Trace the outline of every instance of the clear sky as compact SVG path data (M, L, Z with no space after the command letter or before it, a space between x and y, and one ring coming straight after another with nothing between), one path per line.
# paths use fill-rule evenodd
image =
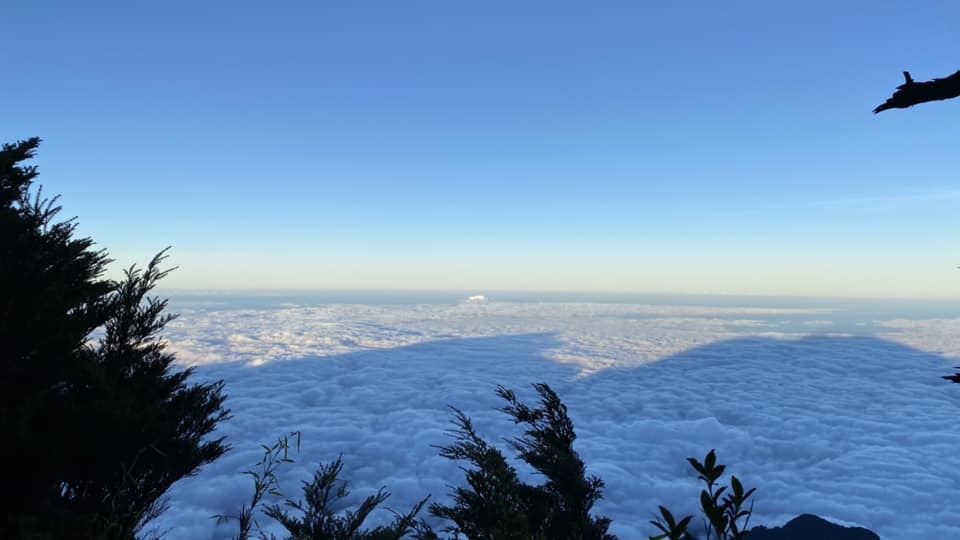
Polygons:
M5 142L38 134L45 140L36 163L48 193L61 193L64 210L123 266L146 262L157 250L172 244L170 288L382 288L746 293L960 298L960 177L960 99L871 115L909 70L920 81L960 70L959 4L953 1L633 2L267 2L166 0L162 2L11 2L3 8L3 82L0 86L0 134Z

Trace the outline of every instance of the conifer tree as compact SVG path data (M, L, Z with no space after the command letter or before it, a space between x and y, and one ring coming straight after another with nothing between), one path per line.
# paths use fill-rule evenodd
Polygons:
M34 138L0 147L0 426L6 463L7 503L0 508L0 538L132 538L145 523L164 510L162 495L176 480L190 475L228 449L223 440L206 437L229 415L224 405L223 383L189 384L192 369L176 370L159 334L172 317L164 314L167 302L147 295L166 272L160 269L165 253L158 254L143 271L130 267L120 283L102 278L109 260L105 252L94 250L91 238L75 238L75 220L54 221L59 211L55 198L45 200L40 189L30 190L38 169L22 163L33 157L41 140Z
M455 442L441 449L440 455L449 459L468 462L472 467L465 467L467 486L455 488L453 492L454 505L432 504L429 509L432 515L454 523L446 530L453 533L455 539L462 535L470 539L493 540L543 540L565 538L581 540L617 540L608 530L610 518L592 516L593 505L602 498L603 482L599 477L586 475L585 465L573 447L576 435L566 407L555 392L545 382L533 385L540 397L539 407L531 407L520 401L512 390L499 386L496 393L508 403L501 410L509 415L516 424L524 425L524 436L506 440L520 459L546 479L540 486L523 483L503 454L477 434L469 417L454 407ZM420 536L426 540L435 540L440 537L431 529Z

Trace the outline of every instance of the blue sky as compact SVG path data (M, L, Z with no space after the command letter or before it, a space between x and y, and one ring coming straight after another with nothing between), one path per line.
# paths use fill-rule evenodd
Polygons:
M871 114L910 70L918 81L948 75L960 67L955 25L960 6L952 2L607 2L594 4L557 2L164 2L16 2L4 8L5 81L0 90L4 141L41 135L40 180L50 193L61 193L64 210L123 266L146 262L157 250L172 244L170 288L385 288L730 293L960 298L957 131L960 100Z

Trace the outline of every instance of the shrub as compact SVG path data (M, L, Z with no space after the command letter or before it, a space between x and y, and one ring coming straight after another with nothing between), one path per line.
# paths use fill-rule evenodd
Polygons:
M539 407L532 408L519 401L514 392L501 386L496 393L508 403L501 410L525 427L523 436L506 440L521 460L547 479L541 486L523 483L502 453L478 435L469 416L453 406L454 443L440 448L441 457L465 462L466 486L453 488L453 505L431 504L429 514L452 523L443 530L449 540L557 540L617 540L608 530L610 519L591 516L592 505L602 497L603 481L595 476L586 477L584 464L573 447L576 435L565 405L547 384L533 385L540 397ZM363 523L390 495L384 488L365 499L356 511L332 512L331 507L348 494L346 482L339 480L343 465L340 458L316 471L311 482L303 482L304 501L285 500L284 506L297 511L297 516L289 515L282 505L271 504L264 513L281 524L289 532L288 540L398 540L406 536L419 540L440 540L441 535L423 520L416 519L428 499L420 500L407 514L396 514L392 525L368 530L362 529ZM712 449L702 462L694 458L687 459L706 488L699 493L707 540L744 540L752 508L743 508L756 489L745 490L739 479L732 475L729 486L717 486L727 467L718 463ZM278 466L292 461L288 456L289 438L296 435L299 450L299 433L292 433L265 450L259 471L246 471L254 480L255 489L250 506L244 506L238 516L216 516L219 521L237 519L241 524L240 540L248 540L253 512L265 494L280 496L275 472ZM659 505L660 517L650 522L663 533L650 540L694 540L689 530L692 515L677 520L667 508Z
M423 499L405 514L396 514L392 523L387 526L379 526L368 530L361 528L369 515L391 495L382 487L376 494L367 496L356 511L334 512L331 507L349 494L347 482L338 479L342 469L342 461L339 457L335 462L321 466L310 482L302 482L304 500L298 501L287 499L283 505L296 511L298 515L291 515L278 504L273 504L266 509L265 514L279 522L289 532L288 540L398 540L415 531L418 525L417 516L428 499Z
M287 540L399 540L408 534L419 530L420 525L416 517L428 499L423 499L406 514L396 514L392 525L363 529L364 522L390 495L385 488L365 498L356 511L335 512L332 507L349 494L347 482L339 480L343 464L339 458L333 462L321 465L311 481L302 483L304 500L285 499L284 505L272 504L266 507L264 514L282 525L288 532ZM220 515L214 516L218 523L234 520L238 521L240 530L236 540L247 540L255 528L260 539L275 538L264 533L253 516L266 494L282 498L276 473L280 466L294 462L289 456L290 440L296 437L296 451L300 449L300 432L294 432L281 438L272 446L263 445L265 455L257 464L258 470L244 471L254 482L254 492L249 506L243 505L238 515ZM290 514L284 507L295 510L297 514Z
M727 466L716 463L715 450L711 450L702 462L688 457L688 462L698 474L698 478L706 485L700 494L701 510L705 518L706 539L727 540L741 540L747 537L747 528L753 505L752 500L749 509L743 509L746 502L755 491L755 487L745 491L743 485L736 476L731 476L729 492L726 486L716 487ZM649 540L681 540L694 538L687 530L693 516L687 516L677 521L666 507L658 506L662 517L650 522L663 533L657 536L651 536Z
M576 435L565 406L548 384L533 385L540 397L539 407L531 408L519 401L513 391L498 386L497 394L508 403L501 410L511 416L515 424L524 424L524 436L507 440L520 459L546 478L543 485L530 485L520 481L514 468L508 464L502 453L485 442L474 430L471 419L454 407L455 443L441 449L440 454L449 459L467 461L473 466L466 470L467 487L456 488L453 493L454 505L432 504L429 513L455 523L446 529L457 537L462 534L471 539L544 539L565 538L611 540L616 538L607 532L610 522L608 518L589 515L594 503L602 497L603 480L595 476L586 477L584 464L573 447Z

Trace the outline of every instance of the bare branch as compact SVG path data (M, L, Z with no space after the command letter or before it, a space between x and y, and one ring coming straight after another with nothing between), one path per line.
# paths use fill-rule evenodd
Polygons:
M930 81L915 82L908 71L903 71L905 82L899 86L891 97L873 110L874 114L893 108L906 108L925 102L950 99L960 96L960 70L947 77L934 79Z

